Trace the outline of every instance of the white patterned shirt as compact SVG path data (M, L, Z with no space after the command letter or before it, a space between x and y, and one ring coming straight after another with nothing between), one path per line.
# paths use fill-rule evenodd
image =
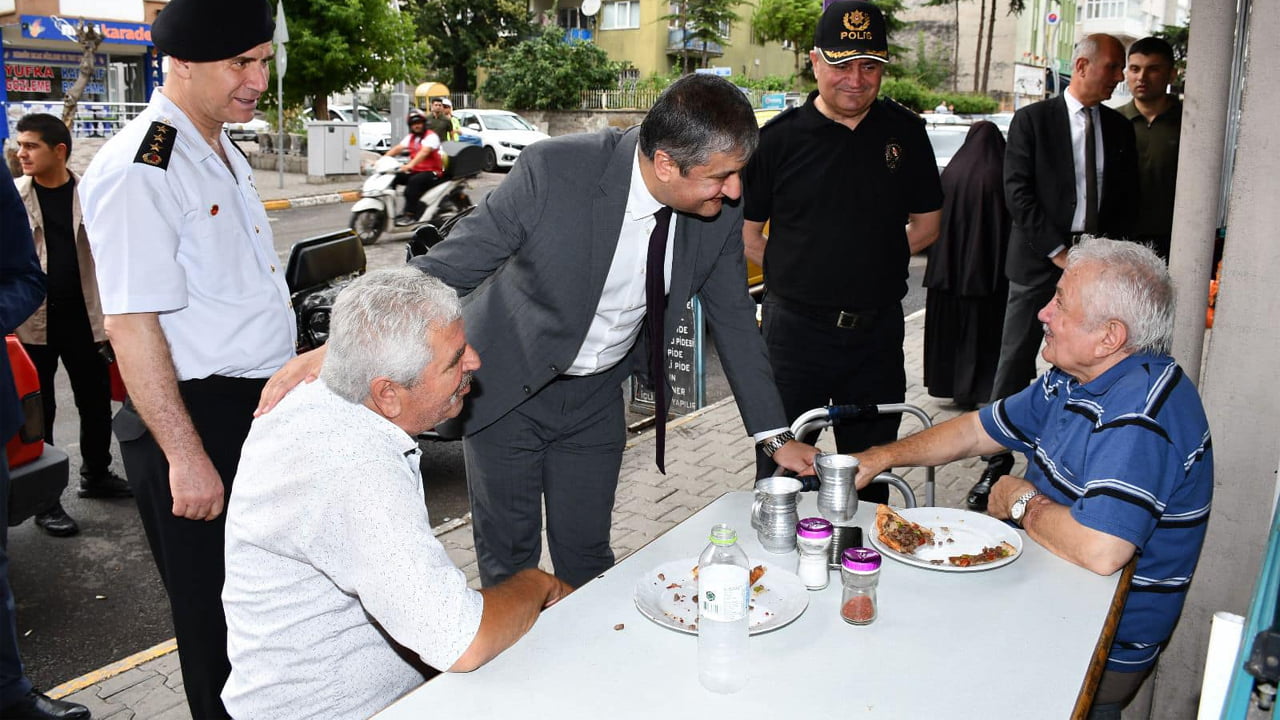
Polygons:
M271 412L255 420L244 446L227 515L224 603L228 628L228 653L233 669L221 696L229 713L239 720L258 718L365 718L381 709L424 681L418 670L399 655L389 638L437 669L446 670L467 650L479 627L484 602L433 535L425 506L417 442L401 429L364 406L339 398L320 380L297 387Z

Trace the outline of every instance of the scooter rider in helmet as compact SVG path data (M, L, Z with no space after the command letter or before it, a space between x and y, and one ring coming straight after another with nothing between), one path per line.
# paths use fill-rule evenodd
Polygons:
M441 140L437 134L427 128L426 115L419 109L413 107L408 114L407 119L410 132L404 139L385 153L383 157L394 157L407 150L411 158L397 175L395 185L405 185L405 210L395 221L396 225L408 225L416 221L424 209L420 199L425 192L438 182L443 172L443 160L440 152Z

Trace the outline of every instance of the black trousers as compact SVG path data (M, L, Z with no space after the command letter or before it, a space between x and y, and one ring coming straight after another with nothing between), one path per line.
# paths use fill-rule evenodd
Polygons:
M227 657L226 624L221 599L224 576L224 544L225 512L213 521L190 520L173 516L168 462L152 435L145 429L130 402L116 417L115 425L125 467L157 567L169 597L187 699L193 718L227 718L219 696L231 669ZM206 451L222 479L228 504L242 445L250 427L253 412L266 379L245 379L215 376L179 383L181 394Z
M396 183L405 185L405 202L404 213L415 218L419 217L425 208L420 201L425 192L439 182L439 174L429 171L411 173L405 172L398 173Z
M836 313L796 305L775 296L766 295L763 305L763 333L776 381L788 419L792 421L806 411L832 404L883 404L904 402L906 385L903 348L904 320L900 303L891 304L861 315L855 327L843 328L836 325ZM852 453L896 440L901 419L900 415L890 413L868 421L845 423L833 427L837 449L840 453ZM859 499L883 504L889 500L888 485L876 484L858 492ZM757 477L766 477L774 472L776 465L757 453ZM801 440L812 443L816 435Z
M1041 285L1023 285L1010 281L1007 306L1002 333L1000 353L990 402L996 401L1025 389L1036 378L1036 359L1043 336L1043 327L1037 317L1040 310L1053 298L1056 287L1056 280L1051 280Z
M78 309L49 306L47 314L47 344L23 344L36 367L40 381L44 420L44 439L51 444L56 444L53 431L57 408L54 385L59 359L67 371L80 420L79 442L82 459L80 474L87 479L103 476L110 468L111 405L108 366L94 338L87 313L82 304Z

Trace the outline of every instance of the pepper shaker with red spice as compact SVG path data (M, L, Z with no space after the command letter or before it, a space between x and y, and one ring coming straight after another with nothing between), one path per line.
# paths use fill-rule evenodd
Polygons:
M873 549L860 547L846 549L842 556L842 568L841 573L843 588L841 607L841 617L850 624L859 625L869 624L876 619L878 612L876 592L881 564L881 555Z

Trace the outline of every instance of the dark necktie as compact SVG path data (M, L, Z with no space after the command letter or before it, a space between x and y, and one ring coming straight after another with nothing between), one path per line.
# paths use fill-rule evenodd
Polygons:
M649 368L654 390L656 433L656 463L659 470L665 475L665 429L667 416L666 393L666 347L664 333L664 322L666 306L666 287L664 270L671 208L664 206L654 214L656 223L649 240L646 269L646 314L645 319L649 342Z
M1096 143L1092 108L1084 108L1085 120L1085 210L1083 231L1092 235L1097 232L1098 220L1098 199Z

